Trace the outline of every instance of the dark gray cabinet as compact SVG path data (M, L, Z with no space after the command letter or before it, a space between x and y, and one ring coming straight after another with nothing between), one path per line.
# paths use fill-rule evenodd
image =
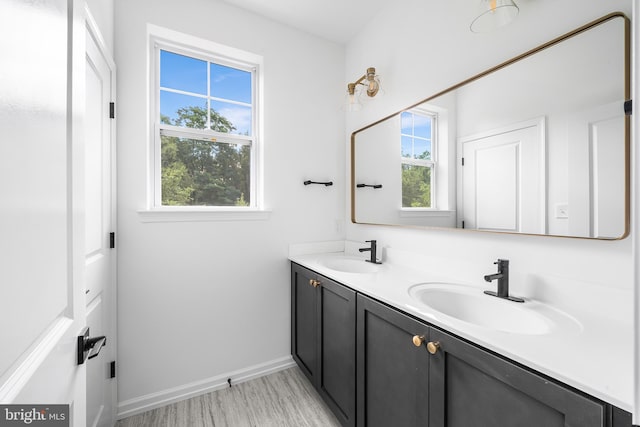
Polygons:
M356 292L312 271L292 263L291 295L292 299L292 354L294 359L339 420L343 426L355 427L355 405L356 389L355 385L356 341Z
M521 427L607 427L607 405L548 379L442 331L432 328L430 332L431 342L437 345L436 353L429 357L430 376L429 387L429 427L493 427L498 426Z
M631 427L631 414L571 388L382 303L339 284L292 262L292 354L294 359L344 426L373 427L469 427Z
M316 280L317 274L292 263L291 296L292 302L291 311L292 356L302 371L312 384L316 384L318 357L317 345L318 339L318 321L317 304L318 300L316 287L312 286L311 281Z
M358 388L357 405L357 427L381 427L398 426L411 427L428 425L429 355L424 346L429 339L429 327L418 321L362 295L357 296L357 384ZM418 346L414 345L414 338Z

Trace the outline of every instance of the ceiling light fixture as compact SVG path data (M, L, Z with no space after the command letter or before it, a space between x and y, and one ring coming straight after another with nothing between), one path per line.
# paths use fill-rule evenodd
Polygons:
M470 23L470 30L475 33L481 33L491 31L508 24L518 15L519 9L513 0L480 0L479 10L476 18Z
M369 67L364 75L353 83L348 83L347 87L346 108L349 111L356 111L361 109L362 105L359 100L359 96L361 92L361 88L358 86L363 86L367 89L364 90L369 98L375 97L380 91L380 83L379 76L377 76L374 67Z

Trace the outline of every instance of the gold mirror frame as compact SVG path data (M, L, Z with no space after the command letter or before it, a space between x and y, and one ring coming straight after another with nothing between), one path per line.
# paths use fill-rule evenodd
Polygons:
M528 51L437 93L410 106L355 131L351 135L350 155L351 207L351 222L357 224L394 226L408 228L473 231L487 233L545 236L597 240L620 240L625 238L629 235L630 227L630 187L631 183L630 172L630 126L631 122L629 113L624 115L624 181L625 185L624 204L624 231L621 236L613 238L593 237L519 232L497 231L469 229L454 227L444 227L417 225L389 224L370 222L356 222L356 207L355 192L356 188L355 163L355 151L356 135L404 112L439 97L526 58L593 28L608 21L622 17L624 25L624 99L628 101L630 97L631 86L630 75L631 36L630 21L623 12L613 12Z

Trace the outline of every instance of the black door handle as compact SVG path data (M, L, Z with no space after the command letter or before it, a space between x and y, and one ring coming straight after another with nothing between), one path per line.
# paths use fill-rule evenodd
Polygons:
M86 347L89 347L89 353L87 359L91 359L99 355L101 348L106 345L106 336L101 336L99 337L90 338L85 344Z
M82 334L78 336L77 351L77 362L79 365L84 363L87 359L91 359L98 356L103 346L105 346L107 340L105 336L93 337L89 337L89 328L85 327L82 331Z

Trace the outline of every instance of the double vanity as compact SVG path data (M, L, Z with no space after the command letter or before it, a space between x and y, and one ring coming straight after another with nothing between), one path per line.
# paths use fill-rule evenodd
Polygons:
M386 247L383 254L370 242L333 242L291 246L292 356L343 426L379 427L629 427L633 397L633 306L630 294L601 278L578 280L573 273L539 264L516 253L512 264L506 259L486 259L483 253L462 260L414 253ZM422 101L351 133L351 221L356 224L461 229L465 232L492 232L616 240L629 234L630 204L630 21L623 13L611 13L468 79L437 92Z
M332 242L316 245L300 245L291 249L292 353L294 359L343 426L439 426L631 427L630 415L632 358L623 341L631 336L631 329L587 312L524 293L522 303L488 295L484 291L496 291L496 281L509 277L507 272L488 264L487 277L472 281L462 272L457 273L447 266L405 260L412 256L387 250L384 264L369 262L377 258L357 251L364 245L351 242Z

